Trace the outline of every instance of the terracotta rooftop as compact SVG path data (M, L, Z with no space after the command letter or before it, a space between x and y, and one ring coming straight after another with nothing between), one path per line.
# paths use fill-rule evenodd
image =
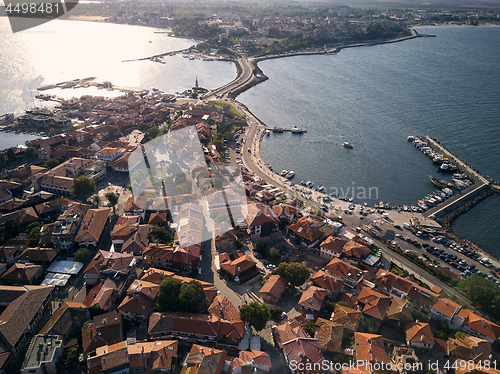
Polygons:
M321 308L324 300L327 294L327 292L325 289L314 286L309 286L302 294L299 303L302 307L314 310L315 311L319 311Z
M361 291L357 298L358 304L361 304L363 307L362 312L368 315L376 318L380 320L384 319L388 308L391 302L391 298L381 294L365 286Z
M345 246L347 242L348 241L343 239L332 237L333 236L329 236L321 243L320 247L324 249L339 255L343 252L344 246Z
M407 328L406 333L406 338L408 343L429 344L434 345L434 337L429 324L428 323L418 322L419 323L414 323L411 327Z
M279 275L271 275L266 283L262 287L259 292L262 294L270 294L273 298L279 299L282 293L286 290L288 283L284 277Z
M100 209L89 209L85 215L81 223L79 230L74 239L74 241L79 242L98 242L105 227L111 211L111 209L107 208L102 208Z

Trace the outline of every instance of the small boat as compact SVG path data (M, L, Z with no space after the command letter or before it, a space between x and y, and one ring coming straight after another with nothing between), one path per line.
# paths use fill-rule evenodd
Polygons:
M281 171L280 176L284 177L291 171L289 170L282 170L282 173Z
M300 128L295 127L290 131L294 134L303 134L304 132L304 130Z
M353 146L349 141L348 143L347 141L343 143L343 147L348 148L353 148Z
M318 191L320 192L324 192L326 190L324 186L322 185L318 187Z
M440 188L452 187L454 185L451 183L449 183L443 180L440 180L432 176L429 176L430 179L432 183L436 186Z
M283 131L283 128L277 127L276 126L273 128L273 132L278 133L283 133L284 129Z
M266 136L270 136L270 133L272 133L268 130L265 131Z
M415 138L415 136L408 136L407 139L408 141L412 141L413 142Z
M290 179L294 177L295 173L294 171L289 171L285 176L285 178Z
M455 165L454 165L447 163L443 163L439 168L438 170L442 172L453 172L455 173L458 169L459 168Z

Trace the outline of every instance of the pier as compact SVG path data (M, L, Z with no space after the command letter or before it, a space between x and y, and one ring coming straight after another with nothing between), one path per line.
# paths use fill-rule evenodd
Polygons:
M473 184L456 195L453 196L442 203L425 212L424 216L434 218L442 224L449 225L459 215L464 213L488 196L500 193L500 185L484 176L468 164L455 155L436 140L427 136L421 138L436 152L441 154L449 160L452 164L456 165L461 172L466 174Z
M303 128L290 128L272 127L266 127L266 130L268 130L271 132L279 133L284 132L292 132L297 131L305 133L307 132L307 129Z

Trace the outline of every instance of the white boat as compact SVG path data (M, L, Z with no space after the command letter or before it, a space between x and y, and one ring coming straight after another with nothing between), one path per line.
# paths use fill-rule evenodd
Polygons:
M282 170L282 173L281 171L280 176L284 177L291 171L287 170Z
M290 179L294 177L295 173L294 171L289 171L285 176L285 178Z
M349 141L348 143L347 141L343 143L343 147L348 148L353 148L353 146Z
M415 138L415 136L408 136L407 139L408 141L412 141L412 143Z

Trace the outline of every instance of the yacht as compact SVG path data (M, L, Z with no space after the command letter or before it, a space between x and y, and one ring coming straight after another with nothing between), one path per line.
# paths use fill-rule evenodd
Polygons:
M284 177L291 171L287 170L282 170L282 173L281 171L280 176Z

